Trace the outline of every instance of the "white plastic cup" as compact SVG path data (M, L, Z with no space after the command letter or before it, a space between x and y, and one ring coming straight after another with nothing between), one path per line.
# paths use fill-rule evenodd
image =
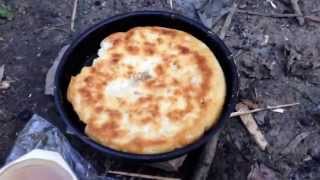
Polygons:
M78 179L73 172L69 166L65 161L60 154L55 152L43 150L36 149L26 154L14 161L8 164L1 169L0 170L0 180L78 180Z

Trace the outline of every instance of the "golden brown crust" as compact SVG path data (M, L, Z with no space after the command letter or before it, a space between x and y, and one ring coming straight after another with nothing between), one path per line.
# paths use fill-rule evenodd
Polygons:
M72 104L79 117L86 125L86 134L96 141L106 146L122 151L143 154L150 154L166 152L185 146L193 142L217 121L224 104L226 89L224 74L214 55L206 45L191 35L178 30L159 27L136 27L126 32L114 33L103 40L99 52L99 56L90 67L84 67L79 74L71 79L68 89L67 97Z

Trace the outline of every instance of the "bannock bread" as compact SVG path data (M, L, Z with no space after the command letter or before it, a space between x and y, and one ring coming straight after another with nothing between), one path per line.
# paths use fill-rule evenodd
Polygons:
M226 86L224 74L215 56L205 44L191 35L182 31L160 27L137 27L125 32L118 32L110 35L101 42L101 47L98 51L98 57L94 60L92 65L84 67L78 75L72 77L67 92L67 97L82 122L86 124L85 132L90 138L103 145L119 151L142 154L152 154L166 152L185 146L195 141L218 120L224 104L226 92Z

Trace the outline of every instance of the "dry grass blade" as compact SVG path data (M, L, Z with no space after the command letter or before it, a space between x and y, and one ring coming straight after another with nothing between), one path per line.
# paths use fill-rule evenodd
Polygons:
M303 140L313 133L317 132L315 131L306 131L308 132L304 132L296 136L286 147L281 153L282 154L287 154L293 151L300 143Z
M230 117L235 117L243 115L250 114L257 112L269 110L272 110L282 108L286 108L298 105L301 103L289 103L291 104L286 104L274 106L270 106L263 108L259 108L251 110L243 111L239 111L231 113Z
M0 66L0 83L2 81L4 77L5 65L1 65L3 66Z
M171 10L172 8L173 10L173 0L169 0Z
M230 11L221 30L220 33L220 38L223 39L224 39L227 31L228 30L231 23L233 17L237 9L237 4L235 3L234 2L233 6L232 6Z
M75 26L74 28L75 24L75 21L77 12L78 0L74 0L73 8L71 20L71 26L70 24L71 31L75 31Z
M129 177L134 177L146 179L161 180L182 180L179 178L174 178L164 177L158 176L148 175L135 173L131 173L120 171L115 171L109 170L108 173L116 175L128 176Z

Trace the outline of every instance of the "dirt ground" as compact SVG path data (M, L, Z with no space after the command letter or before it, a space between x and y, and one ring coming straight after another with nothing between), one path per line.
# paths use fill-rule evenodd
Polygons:
M297 102L301 105L287 109L282 113L268 111L256 113L254 117L270 145L265 152L260 150L238 118L233 118L228 121L219 141L216 155L208 179L231 180L236 179L240 180L247 179L249 172L255 168L260 169L266 177L253 180L285 179L296 180L313 179L320 179L320 22L306 21L304 25L300 26L295 18L272 18L236 13L225 38L225 42L233 53L239 70L241 82L239 100L249 100L259 106L276 105ZM73 0L28 0L24 1L14 0L0 0L0 4L11 8L15 16L11 21L4 18L0 19L0 65L5 65L5 80L10 81L10 88L0 90L0 164L3 163L18 131L24 123L16 118L17 114L25 110L36 112L43 116L52 118L57 117L52 97L44 95L45 76L59 50L85 29L101 20L116 14L130 11L147 9L160 10L171 10L168 0L80 0L75 25L76 32L70 32L70 22L73 5ZM268 0L241 0L236 2L241 9L264 13L293 13L292 9L287 0L273 0L277 8L274 8ZM191 4L193 0L175 0L172 10L200 21L198 15ZM312 13L313 10L320 8L320 0L309 0L300 2L302 12L307 15L320 16L320 11Z

